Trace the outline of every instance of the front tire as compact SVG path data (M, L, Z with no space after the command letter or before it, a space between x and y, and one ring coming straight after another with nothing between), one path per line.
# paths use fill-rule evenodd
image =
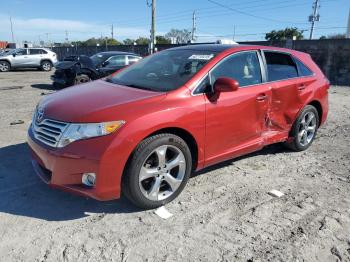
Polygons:
M303 151L310 147L317 133L317 130L319 126L319 117L317 109L311 105L307 105L301 112L293 125L292 129L290 133L290 137L289 141L285 143L287 147L295 151Z
M82 74L81 75L77 75L74 80L74 85L86 83L92 80L90 78L88 75Z
M129 161L123 176L122 186L122 190L126 197L137 206L144 209L149 209L156 208L170 202L180 194L185 186L190 176L192 169L192 158L190 150L188 146L184 140L176 135L164 133L152 136L142 141L137 147Z
M10 71L11 66L10 63L9 63L6 61L0 61L0 72L6 72Z

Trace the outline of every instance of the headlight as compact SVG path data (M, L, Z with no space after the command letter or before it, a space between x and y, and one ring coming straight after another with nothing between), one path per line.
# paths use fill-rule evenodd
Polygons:
M126 121L113 121L111 122L97 123L75 124L69 124L68 126L62 135L57 145L60 148L65 146L73 142L78 140L107 135L112 133L119 129Z

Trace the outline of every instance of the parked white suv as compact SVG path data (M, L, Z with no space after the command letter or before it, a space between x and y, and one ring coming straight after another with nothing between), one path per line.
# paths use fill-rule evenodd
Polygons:
M44 48L19 48L10 51L4 54L5 55L0 55L0 72L6 72L12 69L17 68L39 68L44 71L50 71L55 63L57 62L57 54L48 49Z

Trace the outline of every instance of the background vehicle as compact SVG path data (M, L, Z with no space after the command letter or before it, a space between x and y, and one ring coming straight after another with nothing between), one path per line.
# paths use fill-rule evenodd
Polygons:
M44 98L38 106L29 133L28 143L31 147L34 167L39 176L49 185L102 200L117 199L122 191L133 203L143 208L154 208L165 204L177 197L185 186L192 171L261 149L267 145L280 142L297 151L305 150L312 144L318 129L326 120L328 112L328 94L329 82L308 54L286 49L260 46L194 45L165 50L150 56L106 79L96 81L57 92Z
M53 82L54 87L60 88L82 83L88 82L94 80L104 77L120 69L143 58L133 53L119 52L112 51L108 52L104 52L98 53L90 57L82 55L78 56L70 56L65 58L64 61L60 62L55 65L56 69L55 74L51 78Z
M19 49L14 49L0 56L0 72L6 72L16 68L38 68L44 71L50 71L55 63L57 62L57 57L55 53L48 49L44 48L17 48Z

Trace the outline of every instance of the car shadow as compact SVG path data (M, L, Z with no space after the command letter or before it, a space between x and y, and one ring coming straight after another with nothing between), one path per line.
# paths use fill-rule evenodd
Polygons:
M75 195L51 188L42 182L35 174L32 168L31 163L29 149L26 143L23 143L15 145L7 146L0 149L0 212L9 214L36 218L51 221L62 221L78 219L89 216L90 213L128 213L141 211L124 198L112 201L102 202Z
M201 170L193 173L191 177L194 177L205 174L212 171L232 165L235 162L244 159L260 155L270 155L280 153L292 153L292 151L283 146L282 143L278 143L270 145L269 145L258 151L254 152L238 157L221 162L217 164L212 165Z
M77 219L89 216L92 213L131 213L141 211L123 197L118 200L103 202L79 196L51 188L42 182L35 174L32 168L29 149L27 143L21 143L0 148L0 212L9 214L36 218L51 221L64 221ZM238 160L251 157L257 155L266 155L290 151L284 149L281 145L277 144L266 147L259 151L237 158L226 161L206 168L198 172L195 172L192 177L205 174L209 172L229 165Z
M54 88L52 84L32 84L31 87L34 88L46 90L56 90L56 88Z

